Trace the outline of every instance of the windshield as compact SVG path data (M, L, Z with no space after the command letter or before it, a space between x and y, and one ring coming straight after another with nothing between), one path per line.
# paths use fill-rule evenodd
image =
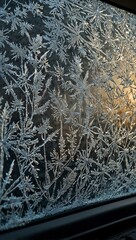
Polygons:
M1 0L0 5L0 212L1 230L7 229L23 225L31 221L90 205L136 193L136 64L136 16L133 14L96 0L39 0L35 1L11 0L7 1Z

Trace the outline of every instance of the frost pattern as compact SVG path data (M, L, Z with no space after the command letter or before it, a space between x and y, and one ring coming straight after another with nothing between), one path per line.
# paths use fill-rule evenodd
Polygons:
M1 229L12 228L29 222L36 219L58 213L78 207L103 201L134 193L136 193L136 67L136 16L132 14L116 8L97 0L39 0L35 1L11 0L7 1L1 0L0 5L0 223Z

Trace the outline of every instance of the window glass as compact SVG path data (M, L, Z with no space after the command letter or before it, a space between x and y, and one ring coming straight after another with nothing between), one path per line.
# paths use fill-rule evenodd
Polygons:
M1 230L23 225L31 221L80 207L136 193L136 16L130 13L97 0L42 0L32 1L0 0L0 7L0 212L0 224Z

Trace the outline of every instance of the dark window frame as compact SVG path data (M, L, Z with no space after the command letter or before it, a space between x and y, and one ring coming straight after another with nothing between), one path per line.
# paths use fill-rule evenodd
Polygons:
M136 14L136 1L134 0L100 0L102 1L117 7L133 13Z
M125 230L136 226L136 196L133 196L126 198L107 203L103 203L103 204L95 207L91 207L87 209L81 209L76 212L62 216L57 217L53 217L53 219L49 219L39 223L19 228L1 233L0 240L34 240L41 239L52 240L59 239L57 240L64 239L66 240L71 239L89 239L93 240L93 238L100 240L121 232Z

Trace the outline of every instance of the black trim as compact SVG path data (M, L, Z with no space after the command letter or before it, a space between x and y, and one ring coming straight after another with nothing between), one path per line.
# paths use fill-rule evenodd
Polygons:
M119 232L127 229L133 226L136 226L136 196L133 197L96 207L93 208L93 209L81 211L77 213L74 213L70 215L62 217L59 217L53 220L49 220L42 223L5 233L0 234L0 240L36 240L38 239L55 240L66 239L64 240L73 239L78 239L79 237L83 237L83 239L88 239L88 237L92 237L90 239L97 236L97 239L104 239L109 236Z
M125 10L130 12L136 14L136 0L102 0L100 1L105 2L109 4Z

